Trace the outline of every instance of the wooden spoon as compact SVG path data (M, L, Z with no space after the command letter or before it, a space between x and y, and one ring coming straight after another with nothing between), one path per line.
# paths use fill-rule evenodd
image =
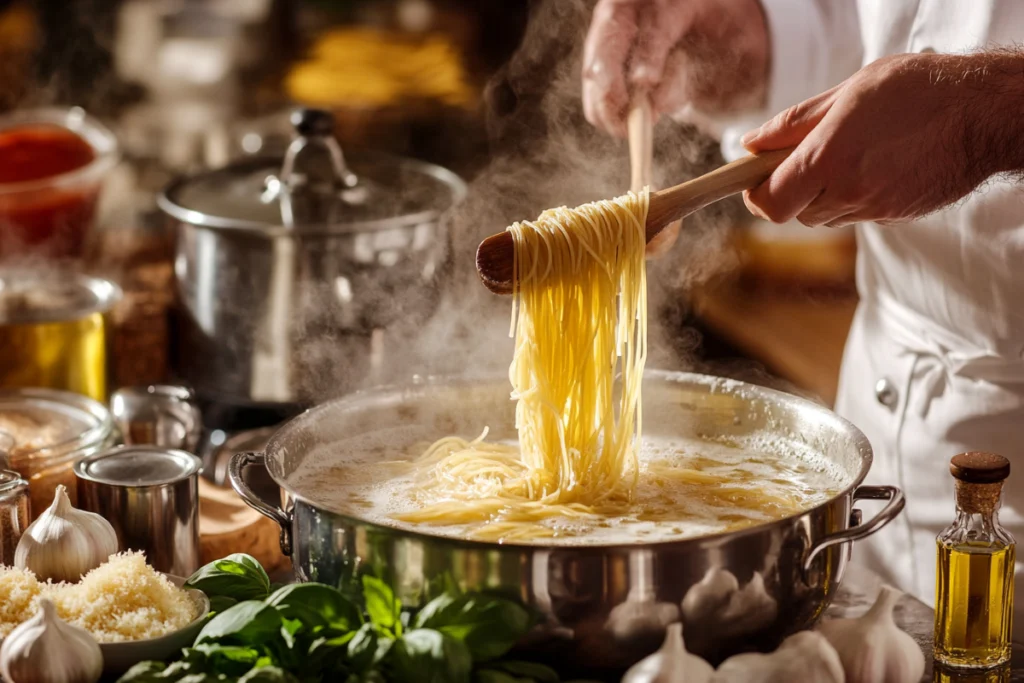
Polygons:
M648 244L669 225L715 202L756 186L763 182L792 152L790 148L747 156L687 182L651 194L646 225L646 239ZM513 291L514 240L510 232L505 231L491 236L482 241L478 248L476 261L478 272L483 283L489 290L497 294L510 295Z

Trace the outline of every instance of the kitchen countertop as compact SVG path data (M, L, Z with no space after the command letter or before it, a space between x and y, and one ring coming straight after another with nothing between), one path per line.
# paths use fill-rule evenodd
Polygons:
M736 284L704 288L693 296L694 314L714 333L743 353L765 365L772 372L819 397L830 405L834 404L843 349L858 301L854 295L794 293L775 290L769 287L743 288Z
M894 614L897 624L915 638L926 655L926 672L921 682L966 683L1024 683L1024 645L1014 644L1011 666L978 673L961 673L943 672L939 674L933 673L932 652L934 610L916 599L905 594L897 604ZM878 576L859 566L850 566L833 603L826 612L825 618L856 617L866 611L873 603L882 582Z

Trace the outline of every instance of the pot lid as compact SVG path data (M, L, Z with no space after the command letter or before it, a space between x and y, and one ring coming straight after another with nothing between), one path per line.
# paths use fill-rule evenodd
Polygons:
M181 221L214 228L257 230L297 229L304 233L358 231L433 220L463 197L466 188L458 177L444 168L408 159L375 154L346 156L333 136L334 122L331 113L314 109L298 109L290 117L296 134L283 159L273 157L248 159L223 168L174 181L158 200L162 209Z

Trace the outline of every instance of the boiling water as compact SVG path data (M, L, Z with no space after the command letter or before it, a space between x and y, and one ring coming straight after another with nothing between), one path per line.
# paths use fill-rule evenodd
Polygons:
M615 516L590 515L582 519L551 518L539 523L553 531L553 537L527 541L537 545L568 545L644 543L704 536L768 522L805 510L828 500L849 483L850 476L809 448L787 443L785 449L759 442L712 442L694 439L646 437L640 452L641 474L634 501L623 514ZM305 498L319 506L382 525L442 536L469 538L485 523L444 526L406 523L395 520L393 516L447 500L423 491L409 462L419 457L430 443L416 426L359 436L326 452L310 454L289 478L289 484ZM686 482L664 476L664 472L687 471ZM394 443L416 443L405 451L395 449Z

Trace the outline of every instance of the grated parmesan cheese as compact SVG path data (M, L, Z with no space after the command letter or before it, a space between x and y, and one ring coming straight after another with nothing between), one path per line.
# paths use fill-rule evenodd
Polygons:
M27 570L0 567L0 636L5 636L18 624L35 615L40 597L47 597L53 601L59 615L64 621L85 628L100 644L157 638L185 627L197 617L195 604L186 592L177 587L147 564L143 552L127 552L111 556L107 562L86 574L78 583L41 583Z
M25 570L0 566L0 637L6 637L17 625L31 617L35 613L42 586L33 573Z

